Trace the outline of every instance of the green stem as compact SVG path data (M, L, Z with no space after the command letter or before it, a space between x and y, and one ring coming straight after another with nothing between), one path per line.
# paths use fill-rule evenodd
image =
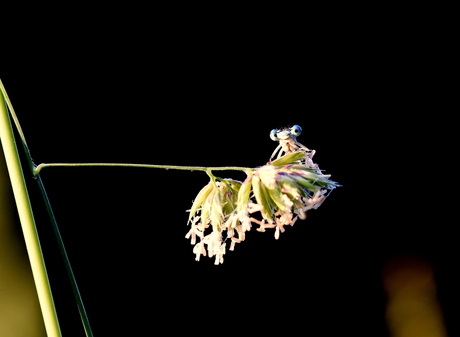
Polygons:
M86 312L74 274L65 248L64 243L57 224L51 205L40 176L37 176L37 182L46 206L58 244L61 254L64 260L64 264L68 275L77 305L86 335L88 337L92 337L93 335Z
M241 167L210 167L188 166L159 165L141 164L107 163L53 163L47 164L43 163L35 167L34 171L34 175L38 175L43 168L52 167L128 167L151 168L169 169L178 170L199 171L203 171L207 172L211 171L234 170L244 171L248 171L252 170L251 168Z
M25 137L14 110L5 88L0 78L0 90L3 94L6 104L9 109L17 130L23 143L27 145L26 142Z
M71 285L83 325L87 337L92 337L93 335L82 299L78 287L61 235L48 197L40 175L36 175L36 180L47 210L57 241ZM0 91L3 92L6 103L14 122L22 142L24 151L29 165L30 171L33 175L35 166L32 160L32 158L26 142L25 137L8 96L4 87L0 79Z
M16 203L22 228L33 275L37 291L39 301L48 337L62 337L56 311L43 256L27 189L16 145L6 104L2 90L0 90L0 136L2 145Z

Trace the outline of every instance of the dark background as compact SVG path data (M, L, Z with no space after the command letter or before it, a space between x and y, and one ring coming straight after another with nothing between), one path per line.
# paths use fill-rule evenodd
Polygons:
M147 334L166 329L172 333L184 328L206 334L229 331L272 332L322 331L321 336L332 336L347 330L355 336L388 336L381 271L386 261L399 256L417 256L433 266L445 323L451 337L459 332L455 324L458 276L453 276L457 252L454 246L453 220L446 215L448 183L436 134L450 123L442 116L445 91L439 89L443 70L432 54L437 42L427 48L425 31L392 34L384 29L368 31L365 27L310 27L306 32L294 25L285 31L255 29L242 35L230 29L214 33L212 27L163 27L143 21L125 27L110 26L83 37L78 29L66 32L65 38L56 38L55 27L36 34L31 30L21 38L21 51L2 65L0 76L14 106L36 164L55 162L97 162L256 167L266 163L276 145L269 138L270 129L297 124L304 129L299 141L317 152L315 162L343 186L334 191L324 204L275 240L272 232L249 232L247 240L225 255L225 264L217 266L206 256L196 263L190 243L186 239L188 210L197 193L209 180L204 172L132 168L47 168L41 175L54 210L95 336ZM59 252L34 180L29 177L30 193L64 336L84 336ZM214 172L218 177L244 179L242 172Z

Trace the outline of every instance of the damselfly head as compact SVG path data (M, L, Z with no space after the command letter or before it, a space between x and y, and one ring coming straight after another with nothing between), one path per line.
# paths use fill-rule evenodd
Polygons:
M280 129L275 129L271 130L270 135L270 137L273 141L286 140L290 138L294 138L298 136L302 133L302 129L299 125L295 125L293 126L288 128Z

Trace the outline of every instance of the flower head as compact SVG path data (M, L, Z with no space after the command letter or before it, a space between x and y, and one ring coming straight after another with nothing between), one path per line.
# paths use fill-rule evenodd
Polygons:
M253 188L254 194L257 204L261 206L261 213L263 217L267 222L276 226L275 237L279 238L279 233L284 231L284 225L292 225L296 222L297 218L305 219L307 210L318 207L324 200L328 192L338 186L336 183L330 180L318 170L312 168L304 164L296 163L303 158L306 153L296 152L285 156L273 162L258 169L254 175L253 182Z
M249 201L251 189L251 175L242 183L239 181L228 179L211 180L198 194L190 210L189 220L191 227L185 238L191 238L191 243L195 245L194 251L197 262L200 258L200 255L206 255L205 244L207 247L209 257L216 256L215 264L222 263L226 245L224 241L228 238L232 239L232 243L230 249L233 250L235 243L244 240L244 232L250 229L250 220L248 214L250 212ZM209 227L212 232L204 234L205 232ZM227 234L224 239L222 233L227 230ZM197 243L197 236L201 240ZM238 238L234 238L236 232Z
M194 201L190 210L189 222L191 227L185 238L191 238L191 243L195 246L193 250L197 261L203 256L215 257L215 264L223 263L223 258L226 248L226 240L231 239L230 250L234 250L235 244L245 240L245 233L250 230L253 224L258 224L257 230L263 232L269 228L275 228L275 236L277 240L287 224L293 226L297 219L305 219L307 210L318 208L330 192L339 185L330 179L328 175L324 175L312 159L314 152L304 148L297 151L293 148L284 151L289 152L264 166L247 171L247 178L242 182L234 180L216 178L208 172L212 180L200 191ZM261 218L257 219L251 215L260 211Z

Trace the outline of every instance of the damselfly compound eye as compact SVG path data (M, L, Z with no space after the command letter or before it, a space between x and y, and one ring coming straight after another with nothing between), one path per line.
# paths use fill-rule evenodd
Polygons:
M270 137L273 141L277 141L279 140L277 136L277 134L278 130L274 129L273 130L272 129L270 133Z
M300 126L296 125L295 125L289 130L291 131L291 135L295 136L299 136L302 132L302 130Z

